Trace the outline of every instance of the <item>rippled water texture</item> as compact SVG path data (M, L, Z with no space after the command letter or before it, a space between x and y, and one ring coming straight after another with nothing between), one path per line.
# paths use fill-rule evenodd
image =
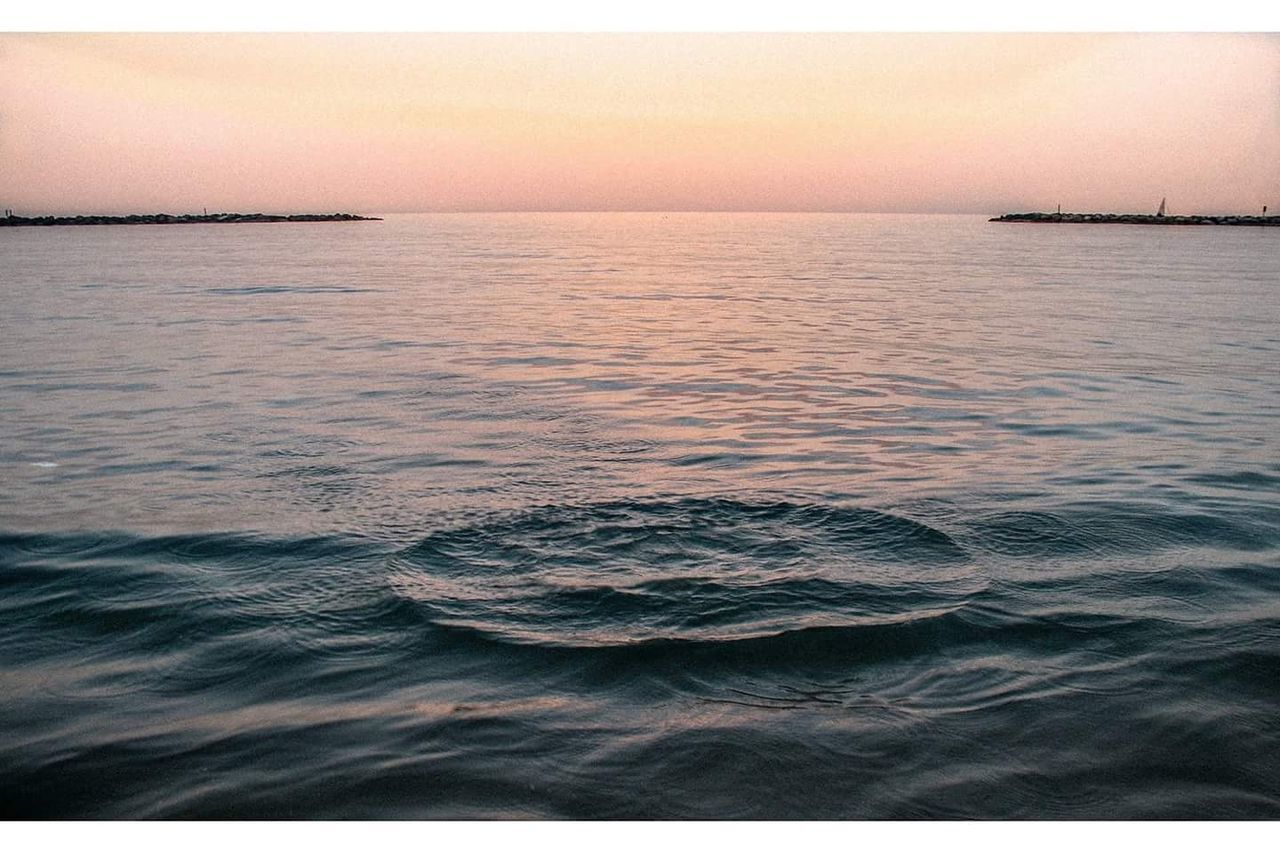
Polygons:
M998 225L977 217L637 214L399 216L368 223L23 229L0 234L0 472L0 809L6 817L982 817L987 818L1280 817L1280 234L1242 229Z

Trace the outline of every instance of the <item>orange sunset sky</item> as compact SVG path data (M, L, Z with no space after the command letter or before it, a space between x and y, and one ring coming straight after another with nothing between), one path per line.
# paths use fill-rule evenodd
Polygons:
M818 210L993 213L1042 209L1152 211L1164 195L1174 213L1255 212L1265 203L1280 209L1280 37L1272 35L634 34L164 35L0 34L0 203L22 214L234 211L711 210Z

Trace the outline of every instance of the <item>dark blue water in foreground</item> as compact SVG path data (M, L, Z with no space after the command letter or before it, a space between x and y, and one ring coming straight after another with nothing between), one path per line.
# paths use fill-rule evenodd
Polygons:
M1244 229L995 225L981 218L642 214L393 217L382 223L15 229L0 238L0 809L6 817L1228 818L1280 815L1280 234Z

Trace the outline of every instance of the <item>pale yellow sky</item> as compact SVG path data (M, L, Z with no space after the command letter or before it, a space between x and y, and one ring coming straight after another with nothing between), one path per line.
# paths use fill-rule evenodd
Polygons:
M1265 203L1280 210L1280 37L1261 35L875 35L871 34L357 35L0 35L0 203L23 214L221 210L390 212L449 210L807 210L981 212L1046 209L1146 211L1168 195L1172 212L1252 212Z

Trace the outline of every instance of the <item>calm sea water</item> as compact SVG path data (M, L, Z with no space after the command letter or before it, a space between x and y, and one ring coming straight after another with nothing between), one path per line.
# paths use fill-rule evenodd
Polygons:
M979 217L644 214L402 216L371 223L14 229L0 235L0 809L6 817L191 817L958 818L1280 817L1280 234L1244 229L995 225Z

